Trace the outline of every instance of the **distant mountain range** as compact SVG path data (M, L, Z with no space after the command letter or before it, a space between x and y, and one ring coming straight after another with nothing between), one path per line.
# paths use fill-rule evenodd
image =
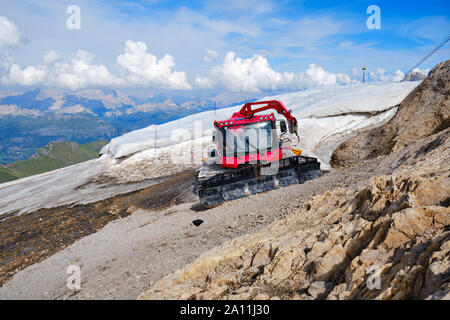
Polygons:
M75 142L67 141L65 142L55 143L51 143L40 149L27 160L20 161L4 166L0 166L0 183L6 182L49 171L86 161L92 159L97 158L100 150L108 141L99 141L81 145Z
M40 148L51 142L73 141L81 144L101 140L108 140L119 135L154 124L160 124L200 112L230 106L238 103L253 100L249 97L245 97L241 94L220 94L204 99L198 99L188 96L173 95L168 93L148 94L140 92L133 94L126 94L117 90L94 89L71 92L65 92L54 89L35 89L24 92L0 92L0 164L6 164L26 159L32 155Z
M422 73L417 71L414 71L410 73L401 81L420 81L425 79L426 77L427 76Z

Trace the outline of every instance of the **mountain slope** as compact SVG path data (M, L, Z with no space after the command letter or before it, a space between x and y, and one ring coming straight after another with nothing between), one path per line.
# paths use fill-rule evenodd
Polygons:
M26 160L17 162L4 167L0 167L0 183L9 181L37 174L50 171L93 159L97 158L100 150L107 142L105 141L98 141L82 145L75 142L69 142L51 143L40 149L32 156Z
M102 140L108 140L112 137L120 133L116 127L103 119L99 119L93 116L80 114L72 115L60 115L62 114L39 117L9 116L0 117L0 164L4 165L29 158L39 149L52 142L73 141L82 144Z
M213 297L268 298L299 298L323 297L330 289L334 290L330 298L347 291L348 283L341 283L340 273L330 275L331 281L319 279L316 271L332 270L337 262L358 285L361 281L361 269L348 269L347 258L329 261L330 257L341 258L343 243L366 245L365 237L378 234L380 221L372 221L378 217L401 222L412 216L410 212L399 220L389 214L409 203L417 214L415 205L446 204L445 195L432 188L433 176L428 172L416 171L419 176L407 181L380 179L368 187L367 180L373 175L389 175L401 165L406 172L414 172L409 166L423 160L432 161L421 168L447 170L444 150L448 150L448 136L433 137L395 155L380 167L380 159L374 159L346 170L333 170L314 180L226 203L213 209L199 212L189 184L182 187L189 202L177 205L173 187L168 188L157 182L176 178L180 175L163 176L185 169L186 165L171 163L170 152L183 145L191 153L192 141L164 143L164 131L158 131L157 150L152 150L154 136L150 130L147 134L129 135L124 139L126 145L118 144L100 158L69 167L0 185L0 223L9 231L1 241L15 250L2 258L8 265L6 279L15 274L0 290L0 296L9 298L32 297L80 299L87 298L133 298L154 284L168 273L174 272L214 246L220 245L211 259L211 252L184 270L181 279L171 277L157 284L155 297L209 298ZM320 141L329 146L346 136L356 134L365 128L379 124L395 114L397 105L417 84L363 86L339 93L339 98L324 97L322 92L316 92L308 103L308 92L298 92L278 97L284 103L297 109L296 114L305 125L310 120L309 140ZM430 208L435 222L418 226L426 228L425 244L413 248L407 264L400 265L400 276L408 267L417 265L416 253L425 248L432 253L436 263L432 268L440 276L439 269L446 252L444 247L425 246L429 240L445 245L437 236L441 236L440 211ZM75 294L65 288L66 275L55 270L73 259L83 264L83 290ZM51 230L52 221L59 220L60 214L69 220L50 238L42 230ZM253 242L253 235L248 236L248 244L239 237L228 245L223 242L258 230L262 242ZM64 245L53 245L50 253L41 245L51 239L64 239ZM276 223L279 228L260 230L273 221L297 213L296 217ZM145 210L150 205L158 204L160 198L170 208L160 211ZM190 118L170 124L188 130L193 122ZM94 232L99 223L113 220L122 214L129 215ZM361 255L347 247L350 257L368 261L366 252ZM36 246L32 259L24 251L31 243ZM429 262L423 254L418 266L426 270ZM217 116L230 114L241 106L236 106L231 110L218 110ZM395 243L391 249L407 250L409 245ZM126 151L122 158L115 158L114 153L122 147ZM200 119L209 124L214 114L204 114ZM427 279L427 289L421 293L437 292ZM193 218L205 220L199 228L192 224ZM303 254L307 256L305 271L301 269ZM324 249L323 261L313 256ZM26 239L20 240L22 230L29 230ZM389 199L392 188L401 190ZM438 173L438 186L446 183ZM17 265L30 267L17 273ZM242 260L246 265L256 264L248 268L239 267ZM307 274L307 282L298 281L303 275ZM345 190L325 191L345 186ZM238 259L229 260L228 252ZM67 239L67 227L73 237ZM95 232L75 242L86 233ZM328 141L334 132L338 137ZM142 151L130 153L134 147ZM156 186L162 193L153 192ZM144 190L146 182L152 186ZM157 200L148 200L149 194ZM289 279L292 273L298 278ZM329 252L331 240L333 251ZM22 291L24 287L34 289ZM388 113L382 118L376 116Z
M331 159L331 165L335 168L349 166L352 162L356 162L366 158L389 154L392 151L399 150L409 143L435 133L450 126L450 59L439 64L433 68L426 79L413 91L409 95L400 105L397 113L389 122L379 127L354 137L343 143L333 152Z
M10 169L4 167L0 167L0 183L15 180L20 178L14 174Z

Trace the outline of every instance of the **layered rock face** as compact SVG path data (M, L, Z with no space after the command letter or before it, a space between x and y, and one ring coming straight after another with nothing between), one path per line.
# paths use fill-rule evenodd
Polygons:
M333 152L330 162L331 166L335 168L349 167L357 163L362 159L372 158L381 155L386 155L393 151L401 149L412 142L443 130L450 126L450 59L435 66L430 72L428 77L414 90L409 95L400 105L396 114L389 122L382 126L356 136L343 143Z
M308 203L288 217L273 224L257 233L237 238L206 253L193 263L156 283L151 289L141 295L141 299L433 299L450 299L450 166L450 128L394 153L381 162L396 167L394 175L373 177L366 188L358 190L338 189L316 196Z

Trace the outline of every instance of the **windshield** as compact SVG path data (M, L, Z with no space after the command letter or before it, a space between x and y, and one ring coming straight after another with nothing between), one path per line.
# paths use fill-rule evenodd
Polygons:
M225 127L225 137L224 150L226 155L231 156L235 153L257 153L259 151L267 150L271 148L271 143L272 139L271 134L271 124L270 120L265 122L258 122L250 124Z

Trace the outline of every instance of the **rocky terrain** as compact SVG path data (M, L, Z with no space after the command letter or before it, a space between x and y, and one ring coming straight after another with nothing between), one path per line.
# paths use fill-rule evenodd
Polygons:
M350 171L372 168L372 178L321 193L297 207L287 206L288 215L255 233L233 239L203 254L191 264L163 278L142 294L139 299L399 299L450 299L450 171L449 86L450 62L446 61L433 68L428 78L401 103L396 116L384 126L359 135L342 144L333 154L333 165Z

